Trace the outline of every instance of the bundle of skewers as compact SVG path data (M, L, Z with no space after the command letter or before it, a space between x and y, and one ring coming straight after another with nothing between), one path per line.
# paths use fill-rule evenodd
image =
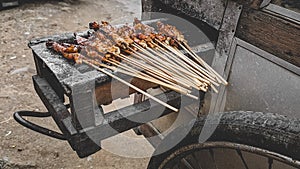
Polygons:
M89 24L90 29L93 30L89 37L82 37L75 34L75 43L73 44L55 42L49 40L46 45L50 48L63 55L65 58L73 60L79 64L84 63L125 84L137 91L143 94L174 111L178 111L178 109L173 107L150 95L146 92L142 90L103 68L105 68L148 81L177 92L192 98L197 99L197 97L191 94L194 89L206 92L210 88L216 92L219 85L227 85L227 83L223 78L195 53L187 43L182 33L173 26L157 22L157 28L152 27L143 23L136 18L131 26L127 24L121 27L115 27L106 22L102 21L101 23L93 22Z

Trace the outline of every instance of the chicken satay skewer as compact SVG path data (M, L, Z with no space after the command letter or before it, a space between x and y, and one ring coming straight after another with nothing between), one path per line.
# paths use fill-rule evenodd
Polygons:
M213 74L214 74L219 82L225 84L223 85L227 85L229 83L213 69L200 57L194 52L193 51L187 43L183 35L176 27L168 25L164 25L163 23L159 22L157 24L161 32L165 32L164 33L169 35L175 37L175 39L177 39L179 45L194 58L197 62L203 66ZM182 45L180 44L182 43L185 45ZM185 46L187 47L185 48L184 46Z
M198 99L197 97L190 94L188 94L192 92L188 90L181 87L175 84L170 82L171 81L167 81L164 79L162 79L169 83L170 83L174 86L167 85L165 83L161 83L161 81L156 80L156 83L160 85L164 86L178 92L188 96L194 99ZM121 62L111 59L106 59L105 57L101 56L100 55L95 58L102 58L99 60L102 60L109 63L114 64L114 65L119 67L122 66L124 70L124 64L122 65L118 65L115 63L119 63ZM137 76L136 74L133 73L139 72L139 70L136 70L131 67L129 67L127 66L125 70L133 74L128 74L130 75ZM107 65L98 63L97 65L100 66L108 68L108 66ZM138 77L145 80L149 81L149 79L146 79L141 76L138 76ZM122 71L122 73L126 74L125 71ZM177 86L177 89L174 87L175 86ZM178 87L180 87L180 89L178 89ZM103 49L101 50L106 50L104 49ZM140 64L138 65L143 65L141 64ZM153 82L153 80L150 81ZM119 55L118 57L120 57ZM94 61L93 63L95 63Z
M177 39L177 43L187 52L198 62L213 74L218 77L216 78L221 81L220 82L226 85L228 83L215 71L204 61L203 61L201 57L200 57L196 54L193 51L187 43L185 39L184 38L183 34L175 27L170 25L164 25L163 23L159 22L158 21L157 26L158 26L160 31L168 35ZM180 44L183 43L184 45ZM187 47L184 47L185 46Z
M100 68L94 64L96 62L94 61L86 60L84 56L78 53L69 53L72 54L76 54L76 57L71 57L65 52L67 48L55 42L51 43L53 44L47 44L48 47L52 46L54 50L63 54L67 59L71 59L75 60L76 63L84 63L107 75L130 87L135 90L143 94L160 104L176 112L180 111L176 108L160 100L146 92L133 85L126 81L120 78L105 70ZM104 65L105 64L101 65L104 66Z
M78 54L76 58L72 57L72 58L67 55L64 54L66 54L65 51L66 48L59 44L54 42L52 45L55 51L60 52L68 59L74 59L77 63L80 59L80 63L84 63L107 75L113 78L114 78L124 84L139 92L143 94L160 104L176 112L178 112L178 109L160 100L146 92L133 85L126 81L120 78L105 70L100 68L99 67L95 65L95 61L91 61L86 59L84 59L84 56L81 58L78 57L83 55L79 54L80 53L70 53L73 54ZM105 64L101 65L104 66L104 65Z
M99 42L97 46L98 46L97 49L98 51L103 52L103 51L107 51L107 49L105 49L103 50L103 45L100 45ZM100 37L102 39L104 38L104 35L100 33L98 33L99 35L98 37ZM118 35L114 35L114 38L117 38L118 40L122 40L122 38L118 37ZM104 46L108 46L104 44ZM101 47L100 49L99 47ZM112 35L112 34L111 34ZM107 40L106 40L107 41ZM99 45L100 45L100 46ZM102 47L101 46L102 46ZM115 48L116 48L116 47Z
M171 35L172 36L177 37L175 38L182 42L185 42L184 36L182 35L180 31L179 31L173 26L169 26L171 25L164 26L161 22L159 26L159 22L158 25L160 28L162 30L166 33ZM135 19L134 24L135 29L139 29L143 31L145 32L143 33L151 34L154 30L155 29L147 25L143 24L137 19ZM108 29L110 31L112 31L108 33L115 39L116 38L119 40L123 38L121 37L120 39L120 36L116 34L118 33L113 33L115 30L112 26L107 23L102 23L106 29L106 33ZM215 72L212 73L214 74L208 75L208 72L204 69L202 69L204 71L203 73L211 79L215 79L210 76L214 76ZM210 68L206 63L205 67L207 66ZM122 41L124 41L123 39ZM187 44L186 42L185 44ZM192 61L191 63L193 63ZM196 67L198 68L200 67ZM201 67L200 68L201 69Z
M102 41L98 43L97 48L98 51L104 53L102 52L109 51L110 51L109 49L105 49L105 46L107 46L105 43L104 45ZM110 35L114 37L114 39L116 39L120 41L124 41L123 40L120 36L119 38L118 35L112 33L114 32L110 32ZM100 33L98 33L99 36L98 37L102 40L108 41L102 38L106 38L104 37L106 36ZM111 28L107 28L111 30L113 29ZM114 47L117 48L119 47ZM120 52L120 49L119 50Z
M110 35L114 40L116 43L124 42L124 39L118 35L115 31L115 30L112 26L107 23L102 23L104 27L104 31ZM139 24L142 25L143 27L143 24ZM151 29L150 32L152 31ZM148 28L147 26L146 28ZM150 26L149 28L151 28Z
M199 98L195 96L188 93L191 93L191 91L189 91L181 87L177 86L177 89L175 84L171 85L160 81L156 79L149 77L150 76L146 77L145 78L146 74L140 75L138 73L139 71L132 68L128 67L122 70L118 69L115 67L109 66L100 62L96 60L89 59L80 54L78 54L82 56L80 57L81 61L84 60L89 61L89 62L99 66L104 67L110 69L114 71L116 70L124 74L126 74L132 76L148 81L152 82L157 84L171 89L172 90L190 97L194 99L198 99ZM112 63L114 63L118 61L111 62L104 58L101 59L107 62ZM121 66L119 65L118 65L114 64L119 67ZM68 59L71 59L69 56Z

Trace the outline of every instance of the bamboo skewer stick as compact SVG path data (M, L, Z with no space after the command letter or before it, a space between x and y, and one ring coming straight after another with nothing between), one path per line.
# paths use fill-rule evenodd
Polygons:
M192 50L191 48L187 49L186 47L185 49L185 46L178 42L178 43L180 46L181 47L190 55L197 61L199 61L197 62L205 68L204 70L203 68L203 71L211 75L212 76L214 77L212 78L216 78L216 77L215 73L212 73L207 66L208 65L205 65L203 60L201 59L202 61L199 60L198 55L196 58L195 55L196 55Z
M177 92L185 95L194 99L198 100L198 97L190 94L190 91L188 91L182 88L176 88L176 87L166 83L160 81L156 79L152 78L148 76L149 77L141 76L143 75L134 74L134 72L129 72L125 69L120 69L115 67L107 66L106 67L106 68L111 69L111 70L120 72L127 75L135 77L151 82L168 88Z
M152 50L152 49L149 48L148 50L150 50L154 53L159 56L161 56L161 58L164 58L164 60L167 60L167 56L162 56L157 52ZM177 65L171 64L173 68L175 68L180 71L184 70L183 69ZM186 80L186 75L182 75L181 73L181 78L185 78ZM158 61L158 63L165 63L167 62L162 62ZM200 77L196 75L194 77L198 78ZM184 73L190 73L188 72L184 71L186 72ZM169 61L169 63L173 63L171 62ZM185 64L182 62L181 62L181 63ZM190 80L189 80L189 81L193 82ZM171 55L173 54L168 54ZM156 57L155 55L154 57ZM201 78L200 80L202 80ZM209 83L208 81L207 83Z
M176 62L177 60L177 63L181 64L183 67L185 64L185 68L197 74L196 77L197 75L199 79L199 80L209 84L210 83L214 83L212 84L219 85L213 80L206 77L208 76L203 75L201 70L197 70L186 63L192 62L194 61L188 61L185 59L184 58L187 56L181 56L184 55L180 53L176 51L175 51L170 47L165 45L165 44L162 43L163 46L164 44L169 51L170 49L170 52L172 52L178 56L178 57L182 58L184 59L183 60L179 60L178 59L176 60L172 59ZM202 78L199 77L200 75ZM185 62L183 61L184 60L185 60Z
M186 57L185 54L183 57L183 54L178 51L177 51L171 47L166 44L161 42L158 40L156 40L156 41L166 48L168 50L177 56L182 59ZM196 71L195 68L192 68L191 65L188 65L191 70ZM166 52L168 53L168 51L163 51ZM185 64L188 63L187 61ZM183 63L185 62L180 62Z
M195 88L196 88L203 83L201 82L199 83L199 79L201 81L201 79L203 78L199 78L199 76L191 74L190 72L186 71L177 65L175 65L172 61L172 60L167 59L167 56L165 56L158 52L151 50L153 49L148 49L152 52L161 57L159 59L157 56L157 62L160 63L164 63L161 65L167 69L168 70L172 70L170 71L174 72L174 75L181 79L185 81L189 84Z
M204 82L208 83L212 83L214 85L219 86L218 82L217 84L217 79L212 77L214 76L214 75L210 73L211 74L206 74L208 73L201 71L204 70L206 70L201 67L197 66L197 67L201 69L201 70L197 69L199 70L195 73L198 73L198 75L206 79L207 81ZM185 58L188 58L188 59L184 61L191 63L193 61L188 60L190 59L188 57ZM179 53L179 50L178 51ZM207 82L208 81L210 82Z
M189 93L192 91L189 91L183 88L180 88L175 85L171 85L158 80L153 78L136 74L128 72L124 69L119 69L115 67L106 66L106 68L116 71L118 71L124 74L126 74L130 76L132 76L148 81L162 86L168 88L177 92L185 95L196 100L198 100L198 97L191 94Z
M161 69L156 69L156 67L150 67L152 66L148 64L144 64L144 66L140 61L136 60L134 60L131 58L129 58L121 54L120 57L124 59L126 61L128 61L135 66L140 68L143 69L147 70L147 72L151 72L156 73L154 74L161 76L159 77L165 78L172 81L176 83L178 83L186 87L190 87L185 84L186 83L181 82L181 79L176 79L175 77L167 76L167 75L163 73ZM172 74L169 72L166 71L168 70L165 70L166 72ZM135 55L133 54L132 54L133 56Z
M175 49L170 46L167 45L167 44L160 42L161 44L162 45L169 50L185 61L187 63L195 69L199 70L197 71L196 71L199 75L209 77L207 78L214 79L211 74L206 73L206 70L201 67L197 64L196 64L186 56L180 52L181 51Z
M120 62L113 60L114 59L109 60L105 59L105 61L114 65L118 67L122 67L124 69L122 70L118 69L96 61L97 60L93 60L89 59L89 62L91 62L96 65L110 69L115 71L116 70L124 74L137 77L141 79L155 83L168 88L177 92L185 95L194 99L198 99L199 98L195 96L190 94L191 92L190 90L183 88L179 86L178 85L166 80L166 79L162 78L160 78L166 82L166 83L163 82L146 75L147 74L137 75L142 73L141 72L141 71L133 69L133 68L128 66L124 64L121 65ZM138 64L139 67L142 64ZM81 57L85 58L84 56ZM156 74L151 74L154 75ZM148 77L145 77L146 76Z
M127 66L129 65L121 64L120 62L110 59L112 60L105 60L108 62L118 67L122 67L123 69L124 70L114 69L104 64L98 63L96 62L97 65L101 66L114 70L118 70L122 73L132 76L138 77L138 78L142 79L158 84L166 87L192 98L197 100L198 98L199 97L190 94L191 92L190 90L183 88L172 82L165 80L167 79L161 78L164 82L158 80L145 74L138 70L132 69L134 68ZM152 75L156 76L157 75L152 73ZM125 72L127 71L131 73L129 73ZM140 64L137 65L140 66ZM93 63L95 63L94 61Z
M84 60L82 60L82 62L88 65L105 74L113 78L114 78L120 82L128 86L144 95L150 98L160 104L176 112L180 111L176 108L160 100L146 92L133 85L126 81L120 78L105 70L100 68L97 66L96 66L88 61Z
M135 60L131 58L127 58L127 57L121 54L120 56L119 54L120 58L121 58L133 65L141 69L142 69L146 70L151 71L157 75L159 75L161 77L167 78L169 80L174 80L172 79L168 76L163 73L159 70L147 64L143 64L141 61Z
M109 63L111 63L118 67L122 67L120 68L124 69L119 72L142 79L155 83L160 85L171 89L177 92L181 93L194 99L198 99L199 98L195 96L190 94L191 92L191 91L181 87L177 85L172 82L168 81L165 80L167 79L161 79L165 81L166 82L163 82L159 80L155 79L152 77L146 74L141 72L142 71L132 69L132 68L124 64L116 63L114 63L118 61L113 61ZM119 71L119 69L117 68L113 69ZM129 73L125 72L127 71L131 73ZM154 76L155 76L155 74L151 74Z
M189 87L185 85L188 84L189 84L193 86L192 84L196 84L192 82L194 81L188 80L187 82L186 79L183 83L184 76L181 75L175 79L170 79L167 75L167 77L165 76L164 78L168 78L173 81L178 83L179 82L187 87ZM145 53L147 57L144 57L143 56L144 60L148 61L148 63L151 63L152 61L149 62L149 59L148 57L151 56L152 59L156 59L157 60L157 58L155 58L155 56L145 49L142 48L136 45L135 47ZM160 69L162 68L160 67L156 67L158 66L154 64L155 67L158 68L158 71L155 72L159 74L159 76L156 76L156 78L165 74L161 74L160 71L162 71L169 74L170 75L171 73L174 77L174 74L173 74L169 71L168 70L169 67L163 66L165 65L159 65L165 68L167 69ZM205 86L203 89L203 85L201 81L203 81L209 84L211 82L208 82L203 79L199 79L199 77L198 77L200 84L197 84L197 86L194 86L194 88L205 91L207 90ZM161 56L163 58L160 54L155 51L152 50L151 52L156 54L157 55ZM173 85L174 85L174 83L169 81L166 82ZM140 66L142 62L140 62L136 64L136 65ZM215 91L217 90L212 85L212 89ZM148 70L153 70L153 66L152 68L148 68ZM140 57L144 55L139 54L139 58ZM130 69L130 72L133 73L132 69ZM182 91L178 90L175 91L181 91L178 93L182 93ZM156 63L161 63L160 60ZM175 52L176 55L180 54ZM197 97L193 96L191 97L195 98ZM152 73L151 75L156 75ZM126 71L129 71L127 68ZM131 60L130 60L131 62L133 61ZM148 50L150 49L149 47ZM212 82L215 84L213 81ZM189 94L184 94L187 95ZM174 51L173 52L174 54ZM143 70L143 67L142 68ZM181 78L183 79L180 79Z
M131 76L145 80L165 87L192 98L199 99L190 93L193 88L198 90L207 91L208 87L217 93L217 87L221 84L227 85L227 81L213 69L193 51L184 39L183 35L171 26L162 27L158 26L163 35L162 35L147 28L153 28L140 25L132 28L118 29L104 22L102 24L94 27L95 31L100 29L101 33L95 34L95 37L90 41L93 43L87 43L94 51L86 50L88 57L83 56L81 61L84 63L89 65L128 86L145 95L159 103L174 111L178 111L179 110L163 102L158 99L126 81L104 69L99 68L99 66ZM176 47L179 47L188 53L189 57L181 51ZM173 41L180 46L175 47L172 43ZM62 49L57 50L64 54L65 50L61 48ZM102 61L105 61L111 65L102 64ZM73 57L69 56L64 56L69 59ZM124 51L127 55L123 55ZM124 62L119 61L120 58ZM105 56L100 56L105 53Z
M221 76L213 69L200 57L192 50L188 44L184 42L184 45L189 49L185 51L189 51L193 54L190 56L194 56L194 57L198 62L204 66L205 66L205 68L209 70L218 77L221 82L225 85L226 85L229 83Z
M184 78L193 77L201 81L202 82L206 82L206 80L205 80L201 77L200 77L183 62L181 60L172 58L173 59L168 61L172 63L173 66L174 64L174 68L181 72L185 74L186 75L182 77ZM172 54L171 53L167 53L167 51L164 51L160 49L157 49L161 52L168 56L172 56ZM178 64L182 66L180 67L178 67ZM185 69L181 68L183 67L187 69ZM176 62L177 64L177 65L175 64ZM198 82L197 80L196 84ZM173 61L174 63L171 62ZM186 71L189 70L191 71Z
M188 84L192 86L193 86L194 83L191 84L191 81L192 80L184 78L187 77L179 73L174 72L174 71L168 62L161 62L163 61L158 58L158 57L151 54L152 55L146 55L150 57L150 61L149 58L145 57L142 56L144 55L139 55L139 57L143 57L144 59L148 61L148 63L156 67L156 66L160 65L161 66L160 68L164 67L166 69L159 69L169 74L172 74L172 77L176 78L177 80L175 81L179 82L177 81L182 82L186 82L182 84L186 85L184 84ZM158 62L153 63L152 58L156 60ZM173 72L170 72L170 70L173 70ZM194 88L198 88L196 87L194 86Z

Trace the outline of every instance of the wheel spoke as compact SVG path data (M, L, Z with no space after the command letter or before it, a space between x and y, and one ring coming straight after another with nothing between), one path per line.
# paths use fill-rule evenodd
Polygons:
M218 169L218 167L216 163L215 157L213 149L209 149L210 154L212 158L215 168Z
M194 169L190 163L189 163L184 157L181 161L183 165L184 165L189 169Z
M268 158L269 169L272 169L273 163L273 159L272 158Z
M197 158L195 154L195 153L196 152L192 153L192 157L197 165L199 169L203 169L201 166L201 164L199 164L199 160Z
M189 147L184 147L186 151L182 151L173 158L170 162L165 163L164 168L167 169L202 169L206 168L215 169L224 168L228 169L233 168L243 168L245 169L261 167L270 169L281 168L286 165L293 167L299 167L299 161L294 161L294 163L291 163L289 158L264 150L257 149L244 145L240 145L229 143L215 143L204 148L202 144L197 145L192 145ZM259 164L252 163L248 163L247 160L253 162L255 162ZM230 151L227 149L231 149Z
M240 150L236 150L242 161L246 169L250 169L249 168L243 156L241 151Z

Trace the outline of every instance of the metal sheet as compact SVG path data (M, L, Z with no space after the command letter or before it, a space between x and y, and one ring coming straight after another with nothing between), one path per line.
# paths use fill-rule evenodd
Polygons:
M229 85L227 89L226 105L225 110L246 110L268 112L281 114L293 118L300 118L300 78L299 74L294 72L298 70L293 69L289 70L289 64L292 68L296 68L289 63L282 60L280 61L271 59L277 57L261 50L241 40L237 40L237 45L232 53L233 59L232 67L230 70Z

